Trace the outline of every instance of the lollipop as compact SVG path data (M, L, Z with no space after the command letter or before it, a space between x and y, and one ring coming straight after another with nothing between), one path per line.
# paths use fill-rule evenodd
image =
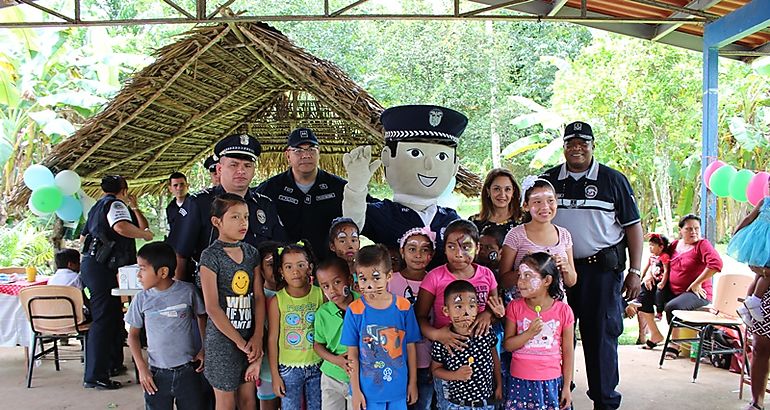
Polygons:
M470 358L469 356L467 360L469 365L472 365L473 364L475 360L474 357L471 356Z
M543 308L539 305L536 305L534 309L537 314L538 317L540 317L540 313L542 309Z

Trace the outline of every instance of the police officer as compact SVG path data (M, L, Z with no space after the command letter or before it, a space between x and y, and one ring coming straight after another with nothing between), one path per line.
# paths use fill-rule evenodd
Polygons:
M189 187L186 176L180 172L174 172L169 177L168 188L173 197L165 209L166 213L168 228L169 232L177 219L187 214L190 201L188 191Z
M218 162L214 155L213 155L206 158L204 162L204 166L208 171L210 175L210 182L212 187L220 185L220 179L217 170L216 166Z
M342 215L342 203L344 187L347 182L338 176L319 169L319 142L311 129L299 128L289 133L285 155L290 167L286 172L273 176L258 187L258 191L272 199L284 224L289 241L297 241L304 238L310 241L314 252L322 261L329 253L329 242L328 233L333 219Z
M199 258L202 251L207 248L219 235L211 224L211 206L215 197L226 192L233 193L243 196L249 207L249 225L244 241L256 247L264 240L286 241L286 236L283 226L272 201L249 186L254 176L256 159L261 152L261 146L255 138L245 134L237 134L226 137L215 145L215 155L218 159L217 170L221 184L192 195L188 214L176 222L169 237L175 239L171 244L177 254L178 262L175 274L178 279L191 281L190 271Z
M148 229L148 222L137 207L136 198L127 194L128 186L125 179L119 176L106 176L100 181L104 196L96 202L89 212L81 240L84 246L81 267L81 279L90 292L90 298L92 321L86 345L84 387L102 389L117 389L121 387L120 383L109 379L111 369L122 369L122 343L120 339L122 320L121 304L119 298L111 296L111 289L118 287L117 276L118 267L136 263L136 252L135 239L152 240L153 234Z
M557 196L558 211L553 223L568 229L574 238L573 250L578 278L576 285L567 290L568 300L580 327L589 389L587 393L594 404L594 409L618 409L622 398L615 389L619 381L617 349L619 336L622 332L622 292L628 300L636 299L640 290L640 272L643 238L639 212L628 180L622 173L598 162L593 158L594 136L589 124L578 121L567 125L564 134L564 154L566 162L547 171L543 176L554 186ZM626 262L626 250L630 261L628 274L623 278Z

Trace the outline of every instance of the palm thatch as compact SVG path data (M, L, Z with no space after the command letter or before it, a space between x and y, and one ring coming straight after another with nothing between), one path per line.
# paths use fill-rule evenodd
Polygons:
M133 193L160 192L168 175L177 170L185 172L211 154L214 144L223 137L236 132L245 132L256 137L264 149L257 166L260 176L264 177L283 171L287 165L283 156L287 134L293 129L302 126L312 128L321 141L321 167L344 176L341 155L360 145L383 146L383 130L378 118L384 108L333 63L317 58L295 45L279 31L264 23L231 23L212 26L199 26L184 35L181 40L157 51L157 60L136 74L102 112L92 118L73 136L55 147L43 163L55 172L65 169L75 170L82 177L86 191L95 192L101 177L107 174L118 174L127 177ZM458 176L458 190L466 195L478 195L482 181L474 174L463 169ZM24 206L30 191L20 186L13 196L13 205Z

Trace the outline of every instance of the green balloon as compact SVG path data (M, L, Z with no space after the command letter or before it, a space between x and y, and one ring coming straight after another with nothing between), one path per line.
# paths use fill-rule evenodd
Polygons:
M747 202L746 190L749 183L755 174L751 170L743 169L738 171L735 176L732 180L730 186L730 196L737 201L742 202Z
M60 190L55 186L47 186L41 187L33 191L31 198L31 202L38 211L48 213L56 211L61 205L63 200L63 196Z
M730 193L730 187L732 179L737 173L736 169L733 166L725 165L716 170L712 175L709 182L711 191L718 197L727 197Z

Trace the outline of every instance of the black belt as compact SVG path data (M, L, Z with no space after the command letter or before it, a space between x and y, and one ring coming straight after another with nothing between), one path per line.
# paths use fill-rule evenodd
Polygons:
M149 366L154 370L176 371L191 366L192 366L197 362L189 362L184 364L177 366L169 368L161 368L153 366Z
M602 249L593 255L584 258L576 259L574 261L576 265L592 265L597 264L607 268L616 268L622 258L621 251L622 241L621 243Z
M476 408L480 408L494 404L489 400L483 400L467 401L453 400L449 400L451 403L462 406Z

